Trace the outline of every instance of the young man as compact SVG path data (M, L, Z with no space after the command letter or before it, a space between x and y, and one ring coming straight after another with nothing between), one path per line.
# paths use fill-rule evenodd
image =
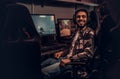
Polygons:
M67 52L67 54L64 58L60 59L60 61L54 63L48 66L42 68L41 71L43 75L44 79L52 79L53 77L58 75L63 72L67 69L71 68L71 66L69 65L65 65L71 62L72 61L79 61L85 59L86 61L91 58L93 57L94 53L94 32L91 28L87 27L88 16L88 12L86 10L82 9L78 10L75 13L75 15L73 19L74 19L76 26L77 24L77 29L75 34L73 38L73 40L70 47L69 52ZM62 55L60 54L64 54L61 52L60 53L55 55L55 56L59 58Z

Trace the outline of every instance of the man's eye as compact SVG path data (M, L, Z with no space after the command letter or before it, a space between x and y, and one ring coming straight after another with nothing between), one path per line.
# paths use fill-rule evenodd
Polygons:
M82 16L77 16L77 18L80 18Z
M85 14L84 16L83 14L82 18L86 18Z

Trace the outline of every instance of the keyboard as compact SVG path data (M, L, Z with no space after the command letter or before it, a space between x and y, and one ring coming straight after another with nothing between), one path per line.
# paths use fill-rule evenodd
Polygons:
M52 44L54 45L42 46L41 47L41 51L43 52L51 50L55 50L60 48L67 47L67 45L65 44Z
M61 49L51 50L44 52L42 52L41 55L42 56L53 54L60 51L64 50L64 48L59 48Z
M53 53L61 51L69 47L65 44L58 44L56 45L50 46L46 46L41 48L41 56L50 54L54 54Z

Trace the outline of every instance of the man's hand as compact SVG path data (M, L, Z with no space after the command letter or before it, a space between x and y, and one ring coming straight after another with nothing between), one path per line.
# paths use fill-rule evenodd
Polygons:
M54 57L58 59L59 58L62 56L63 52L64 51L61 51L56 53L55 52Z
M60 66L64 66L68 63L72 61L69 59L62 59L60 63Z

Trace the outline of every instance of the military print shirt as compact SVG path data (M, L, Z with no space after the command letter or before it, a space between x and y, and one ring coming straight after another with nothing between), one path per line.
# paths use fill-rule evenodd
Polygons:
M81 58L87 58L85 57L90 58L94 55L94 31L90 28L85 26L84 28L80 29L77 30L75 35L74 36L70 49L68 55L67 53L67 58L72 58L73 60L77 60Z

